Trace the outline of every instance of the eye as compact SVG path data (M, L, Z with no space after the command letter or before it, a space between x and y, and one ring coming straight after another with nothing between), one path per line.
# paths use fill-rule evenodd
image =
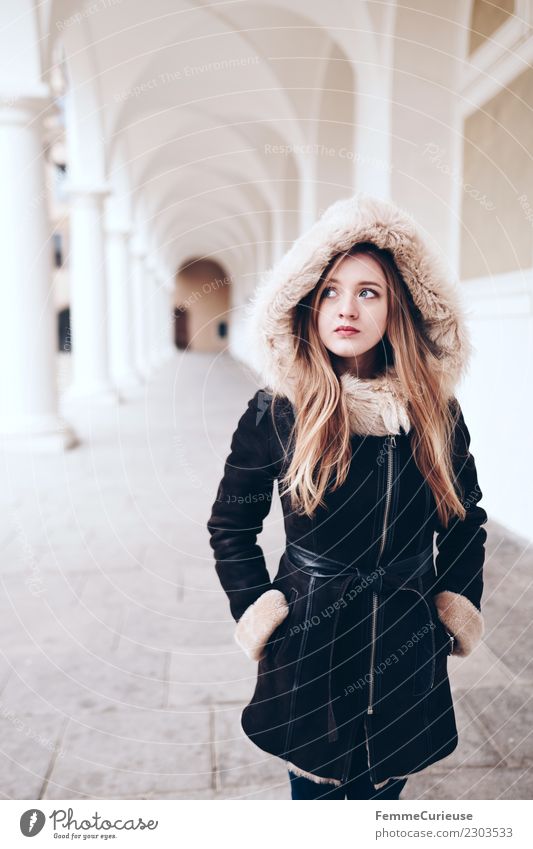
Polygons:
M336 288L331 285L325 287L322 292L321 298L326 298L331 299L329 293L333 293L336 294L337 292ZM367 288L361 290L359 296L364 293L367 293L367 296L363 299L369 299L368 295L370 295L370 299L379 297L379 293L374 290Z

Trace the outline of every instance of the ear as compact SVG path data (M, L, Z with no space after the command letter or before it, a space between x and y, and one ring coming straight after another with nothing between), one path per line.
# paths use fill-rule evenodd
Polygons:
M256 601L247 608L239 620L235 629L234 638L237 643L245 652L249 658L255 661L262 659L269 638L274 631L284 620L288 614L289 608L287 600L282 592L276 589L271 589L262 594Z
M433 596L439 618L446 628L455 638L453 654L460 656L468 656L480 642L485 632L484 620L480 611L466 596L447 590Z

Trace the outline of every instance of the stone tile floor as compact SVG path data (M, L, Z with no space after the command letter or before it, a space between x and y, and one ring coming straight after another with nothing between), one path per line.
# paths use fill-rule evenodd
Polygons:
M79 448L60 456L3 454L1 550L2 612L0 619L0 798L34 798L289 799L289 784L283 763L253 746L240 729L239 714L254 690L256 667L233 642L233 621L214 570L206 524L236 423L255 388L245 367L223 355L178 352L131 401L113 405L72 405L65 410L83 440ZM408 780L403 799L529 799L533 793L533 721L531 649L533 594L531 583L533 552L492 521L487 546L484 605L487 630L485 641L470 658L449 660L461 744L452 755ZM281 507L275 499L260 540L271 570L276 568L284 543Z

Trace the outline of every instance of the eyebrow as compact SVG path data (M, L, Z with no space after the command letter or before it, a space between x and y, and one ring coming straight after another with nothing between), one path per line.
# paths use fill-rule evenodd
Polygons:
M383 286L382 282L367 280L369 281L361 281L356 285L371 285L382 288ZM341 282L336 278L334 277L330 277L328 281L327 280L328 283L333 282L337 283Z

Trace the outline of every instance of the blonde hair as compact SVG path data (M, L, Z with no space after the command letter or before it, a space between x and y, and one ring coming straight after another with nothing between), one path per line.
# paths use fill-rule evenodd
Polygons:
M295 419L289 439L294 449L290 464L279 484L285 487L280 495L290 495L291 506L297 513L312 516L318 506L325 506L324 495L329 484L334 491L346 480L351 460L351 436L348 409L340 381L333 367L328 350L323 343L318 332L318 313L320 297L334 269L343 257L362 253L371 255L380 265L388 286L387 328L380 345L381 365L375 377L384 372L391 361L408 400L407 410L411 424L410 437L414 459L434 494L440 521L445 528L454 514L463 519L466 513L455 489L450 446L458 413L452 409L439 380L439 350L427 334L421 314L415 304L390 252L369 242L361 242L345 252L337 254L328 262L315 287L293 310L293 332L295 337L294 378L294 399ZM280 394L274 391L272 409Z

